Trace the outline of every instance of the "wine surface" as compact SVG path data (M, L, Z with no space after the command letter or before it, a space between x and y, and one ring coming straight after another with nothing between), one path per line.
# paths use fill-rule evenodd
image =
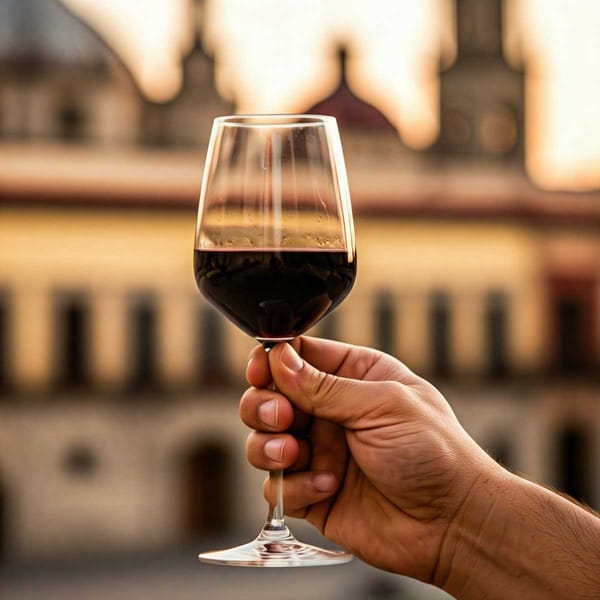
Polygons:
M353 285L356 273L356 259L349 261L347 252L340 250L272 250L255 251L231 249L216 250L194 250L194 270L198 287L209 301L246 333L262 341L275 340L289 340L303 333L339 304L349 292Z

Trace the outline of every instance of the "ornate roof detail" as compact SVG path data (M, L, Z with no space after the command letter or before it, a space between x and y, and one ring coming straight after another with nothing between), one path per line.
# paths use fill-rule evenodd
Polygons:
M56 0L0 0L0 62L14 67L26 65L35 68L47 65L61 64L70 66L101 67L105 65L109 50L98 36L64 5Z
M340 78L339 85L333 93L307 110L306 113L331 115L335 116L341 128L368 129L374 129L396 131L393 126L381 111L363 100L354 93L347 82L347 71L348 53L345 46L340 45L337 50Z

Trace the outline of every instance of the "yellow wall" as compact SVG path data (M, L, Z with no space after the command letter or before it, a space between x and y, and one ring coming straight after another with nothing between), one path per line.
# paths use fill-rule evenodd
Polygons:
M154 292L159 304L160 361L161 374L166 381L180 383L193 378L197 306L201 301L193 280L192 257L195 216L194 211L4 208L0 214L0 285L10 291L14 310L15 367L18 382L25 388L43 388L52 378L52 293L59 291L88 291L92 302L92 350L94 379L107 386L120 384L126 376L126 306L135 292ZM544 279L541 243L535 230L511 223L469 223L381 218L357 219L358 279L353 292L339 310L340 337L353 343L374 344L373 301L377 291L392 291L398 311L396 345L398 356L418 371L428 371L428 309L431 292L445 289L452 301L452 361L463 374L483 368L484 346L483 313L486 294L497 289L508 295L510 315L509 353L512 364L521 371L538 367L543 359L544 321ZM226 326L227 342L233 368L241 375L252 342L230 325Z

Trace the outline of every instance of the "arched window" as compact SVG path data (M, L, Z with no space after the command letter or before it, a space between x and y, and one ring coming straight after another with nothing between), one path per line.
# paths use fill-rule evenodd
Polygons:
M592 496L591 459L590 437L582 427L571 423L558 433L556 442L557 460L557 485L559 489L576 499L591 505L593 500Z
M199 537L203 535L216 535L227 531L231 525L232 516L231 511L231 496L233 488L231 477L231 460L228 450L220 443L213 440L196 444L184 457L181 465L183 480L183 524L186 537L191 538Z

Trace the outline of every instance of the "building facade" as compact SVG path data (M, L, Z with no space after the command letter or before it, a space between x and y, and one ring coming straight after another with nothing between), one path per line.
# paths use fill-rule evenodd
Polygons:
M162 547L191 539L208 540L242 528L254 533L264 517L260 474L246 465L242 453L246 432L236 414L247 356L254 343L202 301L193 281L192 258L196 205L208 128L214 116L235 110L214 91L211 62L199 39L186 64L183 92L168 105L152 105L140 96L123 66L84 26L58 4L53 4L63 37L85 40L85 58L71 65L45 36L44 56L55 56L51 64L38 68L39 50L15 51L0 28L0 482L0 548L7 559ZM597 507L600 503L600 380L600 193L541 192L528 181L523 167L524 129L523 76L505 64L501 50L501 2L458 1L458 62L441 75L441 138L428 152L408 150L374 107L365 105L349 87L341 67L340 88L313 109L339 115L356 219L359 275L354 290L339 309L315 327L314 334L372 346L396 356L440 387L473 437L508 467L560 488ZM28 29L35 1L4 2Z

